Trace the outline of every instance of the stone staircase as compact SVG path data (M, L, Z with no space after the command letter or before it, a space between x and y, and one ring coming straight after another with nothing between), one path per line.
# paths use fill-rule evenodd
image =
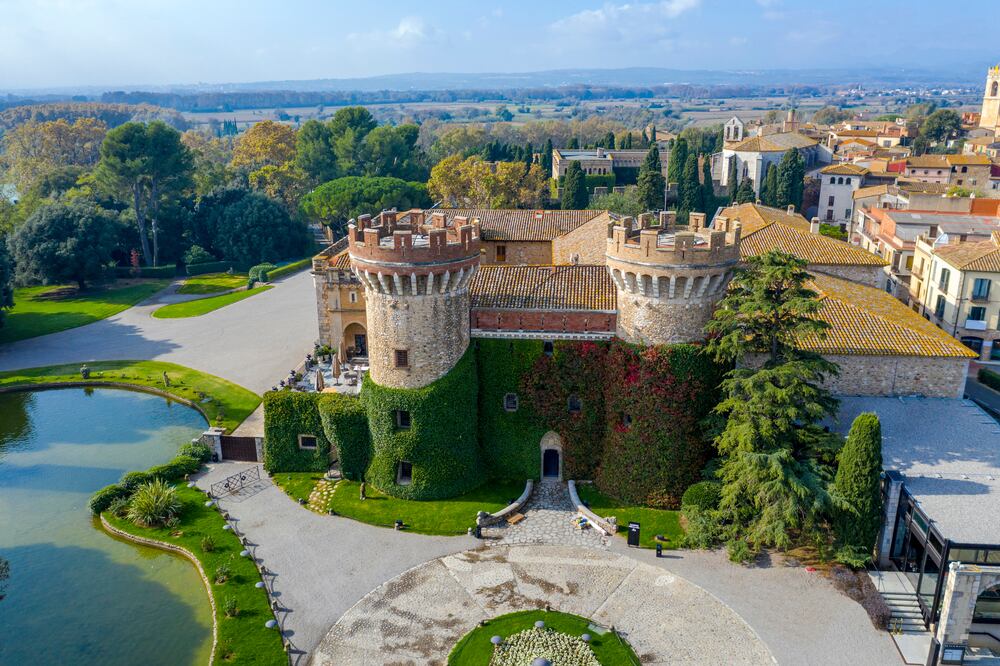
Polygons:
M903 663L922 666L926 664L932 641L931 633L925 627L916 594L907 578L902 573L891 571L870 571L869 575L873 583L891 610L889 629Z
M904 591L882 591L882 595L891 611L890 630L895 633L927 633L917 598L915 593Z

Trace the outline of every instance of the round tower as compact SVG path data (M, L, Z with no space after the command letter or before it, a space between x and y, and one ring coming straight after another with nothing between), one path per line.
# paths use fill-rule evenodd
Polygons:
M980 127L987 129L996 133L1000 132L1000 65L989 68L988 73L981 112Z
M468 285L480 262L479 228L465 217L456 216L449 222L444 213L434 212L427 221L422 210L411 210L401 218L393 211L383 212L375 219L363 214L348 229L351 268L365 289L370 375L373 381L382 386L398 388L417 388L425 386L446 374L464 354L469 344L470 297Z
M677 226L675 212L662 212L656 225L652 214L641 215L637 223L628 217L618 223L609 223L606 262L617 291L617 336L629 342L645 344L660 344L694 342L704 339L704 327L711 318L716 304L724 293L739 258L740 231L737 223L718 231L705 228L705 213L691 213L689 226Z

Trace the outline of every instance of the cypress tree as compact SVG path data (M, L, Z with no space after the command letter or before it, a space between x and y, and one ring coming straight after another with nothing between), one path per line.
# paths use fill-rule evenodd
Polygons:
M655 126L651 126L650 135L650 143L655 143L657 140L657 131Z
M716 199L714 191L712 175L711 156L707 154L704 158L702 169L702 205L700 210L708 215L712 214L716 207Z
M563 190L561 200L562 209L567 210L575 210L586 209L588 202L588 195L585 177L581 166L578 161L572 160L569 165L564 176L563 183Z
M668 182L680 184L687 159L688 153L688 145L686 140L682 138L677 138L672 146L668 163L668 171L667 178Z
M640 148L644 148L648 146L649 140L645 129L643 129L641 136L641 143Z
M777 196L778 168L773 165L769 165L761 190L761 201L764 205L773 207L777 206Z
M608 149L615 149L616 143L615 136L613 132L608 132L605 137L604 142L604 146Z
M740 184L737 177L737 160L734 156L729 162L727 181L729 193L729 198L730 202L735 202Z
M794 205L797 209L801 209L804 186L805 165L801 156L796 149L789 149L783 156L778 166L776 196L776 206L783 208L789 205Z
M748 178L744 178L741 183L737 191L734 201L737 204L754 203L756 196L754 190L753 182Z
M579 149L579 140L575 137L571 137L567 145L567 149Z
M688 212L699 210L702 202L701 189L698 176L698 157L692 152L687 156L678 189L679 201L678 208L679 216L686 219Z
M541 165L546 174L550 175L552 171L553 150L553 146L551 138L546 140L541 156Z
M663 176L658 147L652 143L640 168L637 181L639 201L646 210L653 210L662 208L664 199L665 180Z
M834 486L834 494L845 506L834 514L834 531L840 550L838 557L852 564L862 563L871 557L881 523L882 505L880 487L880 476L882 469L882 439L880 421L875 413L862 413L855 419L839 456Z
M528 142L524 150L524 160L527 171L532 166L534 159L534 151L532 143Z
M626 149L632 149L633 145L633 136L631 131L628 131L624 140L625 144L624 147Z

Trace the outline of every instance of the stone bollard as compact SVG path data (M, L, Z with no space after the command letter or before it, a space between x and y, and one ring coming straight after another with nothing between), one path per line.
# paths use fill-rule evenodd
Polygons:
M361 482L360 487L360 500L364 500L366 499L366 495L365 493L366 489L365 482Z
M80 369L80 374L83 379L90 379L90 369L85 363Z

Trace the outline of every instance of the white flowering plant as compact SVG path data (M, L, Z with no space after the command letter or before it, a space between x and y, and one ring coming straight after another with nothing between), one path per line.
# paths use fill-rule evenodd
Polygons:
M533 628L510 636L497 647L490 661L490 666L531 666L535 659L544 658L550 661L553 666L601 666L589 645L580 638L549 629Z

